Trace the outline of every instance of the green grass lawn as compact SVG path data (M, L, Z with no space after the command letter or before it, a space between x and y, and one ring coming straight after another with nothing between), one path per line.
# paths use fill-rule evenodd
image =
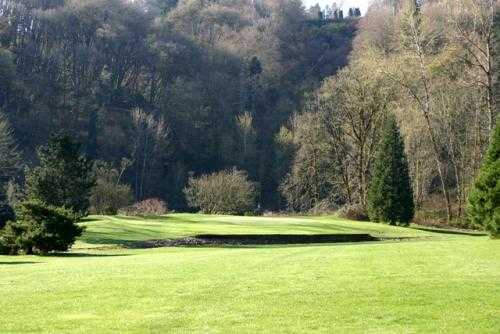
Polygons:
M156 239L172 239L202 234L341 234L366 233L374 236L397 237L425 237L431 234L415 229L402 228L364 222L355 222L329 217L247 217L217 216L193 214L174 214L163 218L101 217L92 217L88 219L86 224L87 230L77 247L93 245L116 245L125 244L129 242Z
M131 219L107 217L94 217L87 222L87 230L72 252L65 255L41 257L33 256L0 256L0 333L38 332L55 333L164 333L168 332L229 333L301 333L305 332L344 333L500 333L500 242L486 237L440 233L375 224L344 221L329 217L260 218L176 214L160 219ZM128 249L118 246L131 241L183 237L201 233L222 234L303 234L368 233L379 236L416 238L400 242L351 243L279 246Z

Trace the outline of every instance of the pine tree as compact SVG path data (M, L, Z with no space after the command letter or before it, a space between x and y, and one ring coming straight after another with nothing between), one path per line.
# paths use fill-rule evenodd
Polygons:
M374 165L373 173L368 194L368 212L371 220L377 222L385 222L391 224L409 225L414 215L414 208L413 195L406 156L404 150L404 143L394 116L390 115L387 120L383 132L382 137Z
M0 112L0 229L2 229L9 220L15 220L15 215L11 206L9 205L7 197L5 193L7 182L17 174L21 166L21 157L17 150L17 146L14 140L12 130L6 117Z
M0 191L0 230L4 227L7 222L10 221L15 220L15 215L14 211L7 201L5 196L2 191L1 189Z
M16 175L21 168L21 157L14 139L14 135L10 125L6 117L0 112L0 187L3 190L8 181L16 176Z
M499 230L500 222L500 120L499 118L490 142L490 146L478 175L469 196L469 204L468 215L473 224L484 227L488 231L492 237L497 238L500 236Z
M91 190L95 184L95 180L92 174L92 168L93 162L81 154L81 144L76 142L70 137L66 135L52 135L47 145L38 150L38 155L40 162L40 166L28 172L26 182L27 195L30 200L40 201L48 205L69 209L82 216L86 215L89 208L89 201Z

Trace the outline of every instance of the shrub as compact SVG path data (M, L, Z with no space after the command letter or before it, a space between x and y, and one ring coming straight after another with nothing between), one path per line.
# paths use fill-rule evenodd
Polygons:
M87 214L89 207L89 203L90 193L95 183L92 173L92 161L80 154L81 145L68 136L64 135L54 135L50 137L47 146L43 147L38 150L38 157L40 161L40 166L27 172L26 187L28 198L31 200L40 201L48 205L67 208L82 216Z
M338 205L331 199L328 198L323 200L318 203L310 210L309 211L310 214L317 215L322 215L331 214L338 210Z
M133 195L131 187L125 184L120 184L120 172L112 167L111 165L104 163L99 163L95 168L96 183L92 190L90 198L90 213L97 214L116 215L119 209L124 208L131 205L133 201Z
M0 254L7 255L15 255L19 253L23 248L26 253L32 253L32 247L28 247L28 244L25 226L17 222L13 221L8 221L5 226L4 229L0 230Z
M138 202L131 206L120 210L120 214L131 216L157 216L167 214L168 210L167 204L163 201L154 197L153 199L149 199Z
M369 219L367 211L363 205L359 204L351 204L353 205L346 204L341 208L337 211L337 215L342 218L359 221L369 221Z
M415 211L415 216L411 223L419 225L432 227L445 228L453 228L462 229L477 230L479 226L474 226L468 218L464 217L455 217L450 221L447 220L447 214L446 207L442 205L444 201L435 201L439 203L434 203L430 204L424 203L424 205Z
M190 178L187 186L184 191L187 201L190 207L198 209L207 214L237 214L241 215L247 212L254 211L256 202L257 191L256 184L250 181L246 173L235 169L217 172L210 175L204 175L198 178Z
M11 254L16 254L20 252L27 254L40 253L44 254L53 251L67 251L73 244L78 236L83 232L83 228L76 224L77 220L76 216L72 211L65 209L46 205L40 202L34 201L26 201L16 207L17 222L10 221L1 232L0 239L4 253L6 249Z
M393 224L408 225L414 217L414 210L413 192L410 179L408 165L404 149L404 143L394 116L390 115L387 120L382 134L374 164L372 176L368 193L368 213L371 220L375 222L382 222Z
M10 249L8 246L4 245L3 241L2 232L1 230L0 233L0 255L13 255L15 254L11 254Z
M482 166L476 179L470 194L469 199L468 214L471 221L474 225L482 227L489 232L492 238L496 238L500 237L500 117L491 139L490 145Z

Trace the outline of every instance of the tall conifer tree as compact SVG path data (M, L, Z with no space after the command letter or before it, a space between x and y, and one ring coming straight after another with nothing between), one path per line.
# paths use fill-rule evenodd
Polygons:
M81 144L72 139L69 135L57 134L50 137L48 144L38 150L38 157L40 161L40 166L35 168L27 173L26 180L26 188L28 199L36 201L40 201L47 205L69 209L82 216L86 215L89 208L89 203L90 193L95 184L95 180L92 171L93 161L81 154Z
M13 133L7 118L0 112L0 230L4 226L6 222L15 218L14 212L8 202L6 194L5 195L6 186L9 180L15 177L21 166L21 157L17 150L17 146L13 138Z
M377 222L385 222L393 225L397 224L404 225L408 225L414 217L414 206L413 195L406 156L404 150L404 143L394 116L390 115L387 120L385 125L374 165L373 173L368 194L368 212L371 220Z
M500 121L499 119L490 142L490 146L478 176L475 181L474 185L469 197L469 208L468 213L471 220L475 225L482 226L490 233L492 237L499 237L500 217Z

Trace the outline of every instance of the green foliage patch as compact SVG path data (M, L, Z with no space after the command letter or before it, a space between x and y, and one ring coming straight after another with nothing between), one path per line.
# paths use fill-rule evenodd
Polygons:
M48 205L70 209L81 216L85 216L88 212L90 204L89 201L91 190L95 184L95 180L92 174L92 169L93 161L81 154L81 144L76 141L70 136L62 134L56 134L51 136L47 145L42 147L38 151L38 157L40 161L40 166L36 167L28 172L26 178L26 189L28 198L32 200L40 201Z
M500 237L500 119L492 136L489 149L487 153L480 171L477 177L469 197L469 216L474 225L480 226L489 231L492 237Z
M387 120L383 132L382 137L374 164L373 173L368 194L368 213L371 220L377 222L386 222L392 224L408 225L413 218L415 209L413 199L413 193L406 156L404 150L404 143L394 116L390 115Z
M53 207L40 202L32 201L27 201L20 204L16 209L16 221L9 221L3 230L0 231L0 246L5 253L16 254L21 253L28 254L38 253L45 254L52 251L67 251L73 244L78 236L82 234L83 228L76 224L78 220L75 214L71 211L63 208Z

